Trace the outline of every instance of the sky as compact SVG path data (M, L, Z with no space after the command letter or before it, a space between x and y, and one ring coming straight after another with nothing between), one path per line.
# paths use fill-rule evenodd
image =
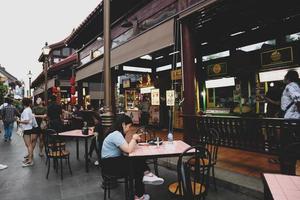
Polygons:
M77 27L94 9L102 0L9 0L0 2L0 63L7 71L20 80L24 80L27 91L29 82L28 73L30 69L33 75L32 80L34 80L42 71L42 64L38 62L41 51L46 41L50 44L58 42L66 38L72 31L72 29Z

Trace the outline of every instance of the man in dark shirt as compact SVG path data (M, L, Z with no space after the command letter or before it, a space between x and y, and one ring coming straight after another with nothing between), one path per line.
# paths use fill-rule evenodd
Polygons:
M267 104L267 114L266 112L267 117L273 117L271 118L277 117L275 118L281 117L280 114L281 109L280 107L280 103L282 92L282 88L279 83L280 82L275 82L274 85L274 87L270 87L264 99L266 100Z
M56 96L53 95L51 98L51 101L49 105L48 106L47 111L47 115L49 122L49 128L52 129L56 130L57 132L61 132L62 130L62 107L58 104L56 102Z

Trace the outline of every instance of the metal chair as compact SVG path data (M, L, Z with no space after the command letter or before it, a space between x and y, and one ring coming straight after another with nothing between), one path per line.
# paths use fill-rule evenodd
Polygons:
M213 128L210 128L206 133L200 140L200 145L201 145L207 149L210 153L211 157L211 163L209 166L212 170L211 169L214 184L215 190L217 190L215 174L215 168L214 168L217 163L218 149L219 149L220 141L219 134L217 130ZM208 166L208 160L206 159L204 159L204 165ZM190 164L193 164L194 160L192 159Z
M296 163L300 158L300 142L295 142L293 143L292 143L283 148L280 153L280 165L281 173L289 175L296 175Z
M210 170L211 156L208 150L199 144L198 146L194 146L187 149L180 155L177 163L177 167L178 181L170 185L169 186L169 191L173 194L181 197L185 200L205 199L208 189L207 185L208 185L209 174ZM190 162L193 158L194 162L192 165ZM208 165L204 165L202 164L208 161Z
M129 193L128 180L129 180L127 176L116 176L108 173L103 170L106 167L102 165L106 164L105 163L105 162L101 162L102 164L101 170L103 182L102 180L102 187L104 190L104 200L106 200L107 197L110 198L110 190L116 186L116 185L120 183L120 184L124 183L125 185L125 199L128 200L129 198Z
M46 131L45 138L45 144L46 160L47 158L46 163L48 167L46 178L48 179L50 168L51 163L50 162L52 158L55 170L58 172L58 160L60 160L61 175L61 179L63 179L63 164L62 160L65 159L67 162L70 173L72 176L72 172L69 159L70 152L65 149L65 144L61 136L59 136L57 132L55 130L51 129L47 129Z

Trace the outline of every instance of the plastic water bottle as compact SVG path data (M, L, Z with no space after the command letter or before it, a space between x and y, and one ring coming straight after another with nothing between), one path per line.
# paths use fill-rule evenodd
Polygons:
M173 142L173 133L171 132L169 132L167 136L168 142L170 144L174 143Z

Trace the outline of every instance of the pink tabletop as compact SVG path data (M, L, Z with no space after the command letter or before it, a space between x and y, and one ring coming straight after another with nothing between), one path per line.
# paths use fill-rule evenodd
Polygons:
M190 147L191 146L182 141L178 140L177 142L177 140L170 144L167 142L163 142L163 144L158 147L159 146L153 145L143 146L137 145L137 146L133 152L129 154L129 157L144 156L149 156L158 155L156 156L164 155L168 155L179 154L183 153L186 149Z
M272 194L274 200L299 200L300 198L300 177L298 176L293 176L278 174L263 174L270 190Z
M89 129L89 135L84 135L82 134L82 130L78 129L69 131L63 132L58 134L61 136L72 137L90 137L94 135L93 131Z

